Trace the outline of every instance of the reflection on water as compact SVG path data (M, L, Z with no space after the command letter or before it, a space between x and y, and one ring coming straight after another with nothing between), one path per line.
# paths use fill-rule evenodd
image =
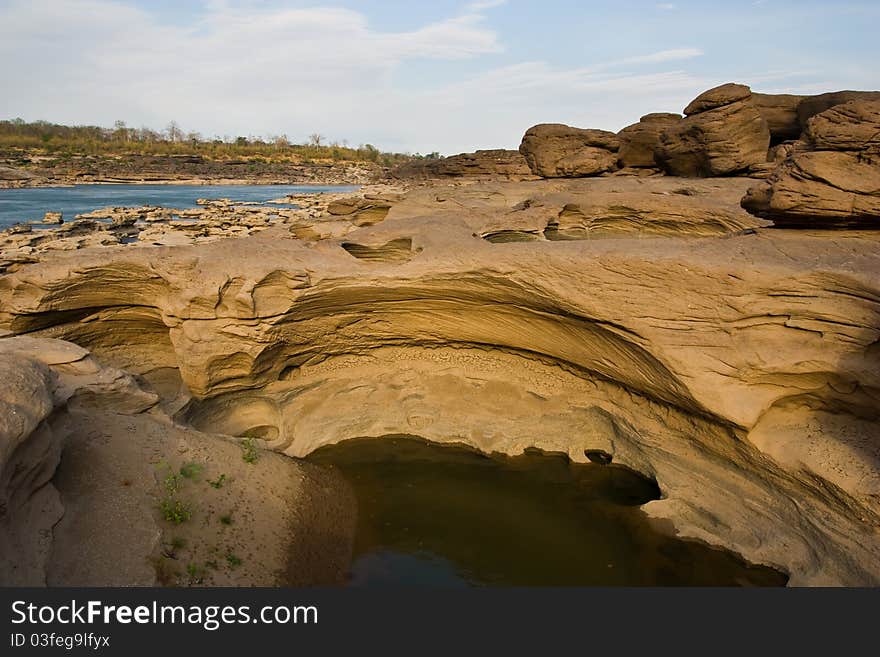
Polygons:
M787 577L770 568L748 565L729 553L664 535L653 528L637 506L660 496L656 484L627 469L612 465L572 463L567 457L533 451L519 457L487 456L467 448L436 445L411 436L388 436L381 439L354 439L316 450L308 460L337 467L354 487L358 505L358 526L350 579L352 585L466 586L477 585L784 585Z

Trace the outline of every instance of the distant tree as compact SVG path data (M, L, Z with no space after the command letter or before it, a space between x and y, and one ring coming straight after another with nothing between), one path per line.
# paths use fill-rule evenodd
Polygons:
M240 136L235 139L235 144L239 146L247 146L249 142L248 143L248 138L243 136Z
M378 148L371 144L363 144L358 150L362 152L364 159L375 162L378 161L380 153Z
M314 133L309 136L309 145L316 147L320 147L323 140L324 140L324 136L319 133Z
M279 148L287 148L290 144L288 136L285 134L281 134L283 135L276 136L273 140L274 145Z
M166 128L166 132L168 139L172 142L178 142L183 141L184 136L184 132L176 122L177 121L170 121Z
M117 141L128 141L130 138L130 132L126 125L126 122L122 120L117 120L114 124L114 128L112 134L112 138Z

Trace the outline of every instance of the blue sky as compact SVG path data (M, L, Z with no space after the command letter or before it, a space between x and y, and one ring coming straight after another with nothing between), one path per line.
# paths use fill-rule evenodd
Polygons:
M679 111L703 89L728 81L742 82L764 92L814 93L840 89L880 89L880 2L751 0L704 2L476 0L307 2L242 0L188 2L161 0L0 0L0 89L0 117L109 125L120 118L132 126L164 127L171 120L207 136L283 135L300 142L313 132L349 144L372 143L385 150L452 153L479 148L516 147L524 130L536 122L555 122L617 130L650 111Z

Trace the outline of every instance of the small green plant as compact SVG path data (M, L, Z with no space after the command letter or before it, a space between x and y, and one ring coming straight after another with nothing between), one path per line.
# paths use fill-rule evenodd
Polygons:
M242 564L242 560L232 552L228 552L226 556L227 562L231 568L236 568Z
M220 517L220 522L225 525L231 525L233 522L231 515L227 514Z
M160 505L160 510L165 520L176 524L180 524L191 518L191 511L184 503L177 499L166 497L161 500Z
M179 490L181 476L177 473L173 472L169 472L166 476L163 481L166 492L171 496L176 495Z
M180 475L185 478L193 481L197 480L204 468L204 466L198 463L190 462L181 466L179 470Z
M218 478L214 480L208 480L209 485L216 489L221 489L226 479L226 475L221 473Z
M245 462L249 464L253 464L256 463L259 457L257 448L252 437L247 437L242 440L242 451L243 449L242 457Z
M194 563L189 563L186 567L186 571L189 578L190 584L199 584L203 583L204 575L204 569L196 564Z

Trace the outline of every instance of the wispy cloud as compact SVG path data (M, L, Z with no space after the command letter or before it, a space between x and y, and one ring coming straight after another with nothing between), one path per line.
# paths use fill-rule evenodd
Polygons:
M697 48L679 48L675 49L670 49L639 56L635 56L622 59L617 63L624 64L661 63L695 58L704 55L703 51Z
M707 31L718 23L713 18L682 11L654 39L601 42L593 48L578 49L574 56L557 43L539 41L558 30L535 28L535 41L520 50L521 31L505 42L492 20L504 0L464 0L451 14L418 22L409 16L407 29L389 30L370 22L367 12L336 6L244 0L203 0L200 13L189 19L161 20L156 11L123 0L0 0L0 77L0 116L107 125L120 118L135 126L163 127L171 120L209 136L286 133L296 141L315 131L354 143L371 142L388 149L452 152L492 147L515 147L524 130L534 123L554 121L615 130L651 111L678 111L702 90L726 81L745 81L764 91L812 88L819 80L833 80L827 88L876 87L876 70L868 65L873 58L852 59L847 67L830 63L833 52L779 59L770 71L757 48L752 59L721 57ZM601 29L601 20L586 10L557 20L587 20ZM729 19L747 30L751 19L732 13ZM778 32L766 29L773 46L778 48ZM607 60L590 59L590 53L609 52ZM513 16L519 5L510 2L503 14Z
M481 12L507 4L507 0L477 0L467 5L467 9L471 12Z

